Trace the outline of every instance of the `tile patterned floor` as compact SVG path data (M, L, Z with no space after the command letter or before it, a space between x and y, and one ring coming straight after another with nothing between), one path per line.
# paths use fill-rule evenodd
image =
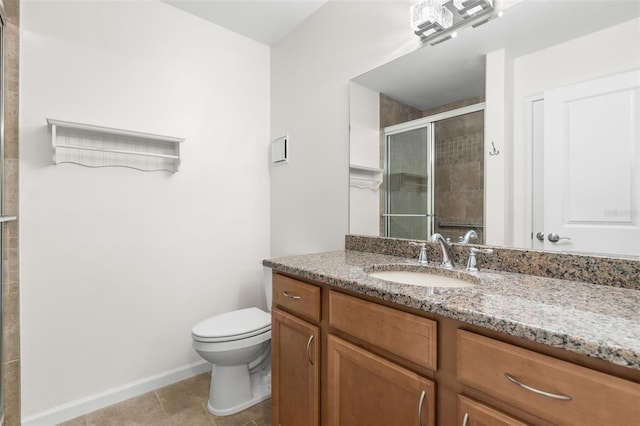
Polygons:
M210 374L206 373L192 378L122 402L63 423L58 426L270 426L271 411L270 406L271 401L267 400L255 406L234 415L222 417L218 417L208 413L206 406L209 392Z

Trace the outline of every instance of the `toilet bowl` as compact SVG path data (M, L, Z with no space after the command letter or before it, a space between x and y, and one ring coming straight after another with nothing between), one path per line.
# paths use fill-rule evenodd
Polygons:
M220 314L201 321L192 328L193 347L200 356L212 364L212 374L209 398L207 406L209 412L218 416L224 416L236 413L271 397L271 315L261 309L254 307ZM265 270L265 282L268 304L270 309L270 296L271 278L269 269L269 275Z
M271 366L270 362L271 318L269 314L257 308L249 308L218 315L207 319L195 325L192 330L193 347L200 356L212 364L212 375L208 405L208 411L217 416L223 416L236 413L270 397L271 393Z

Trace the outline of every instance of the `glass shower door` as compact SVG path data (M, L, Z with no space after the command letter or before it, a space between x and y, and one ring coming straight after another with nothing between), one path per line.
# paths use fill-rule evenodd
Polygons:
M433 231L433 186L431 177L433 168L432 160L433 156L431 125L427 125L418 128L403 130L385 134L385 187L383 220L384 224L384 236L389 237L427 240Z

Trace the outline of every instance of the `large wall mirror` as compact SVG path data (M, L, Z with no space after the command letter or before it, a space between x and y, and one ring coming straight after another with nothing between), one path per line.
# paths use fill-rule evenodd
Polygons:
M426 240L435 231L454 241L558 251L640 257L640 3L635 0L558 0L550 1L524 0L504 9L504 15L476 28L462 28L456 38L434 45L430 44L353 79L350 85L350 234Z

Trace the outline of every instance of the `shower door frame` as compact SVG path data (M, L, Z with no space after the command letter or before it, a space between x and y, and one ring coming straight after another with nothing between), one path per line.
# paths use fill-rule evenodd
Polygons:
M383 156L382 160L384 173L384 190L381 196L383 227L382 232L384 237L389 237L390 222L392 217L418 217L425 216L427 219L427 228L429 236L433 234L435 214L435 204L434 195L435 187L434 183L435 173L435 124L440 121L476 112L485 110L485 102L478 103L413 120L383 128L381 132L381 140ZM389 182L388 173L389 137L395 135L423 128L428 128L427 133L427 148L429 164L427 170L428 182L427 180L428 188L427 211L423 214L419 213L413 214L393 214L389 213Z
M4 168L5 149L4 126L4 95L5 79L4 58L5 54L4 39L5 18L3 3L0 1L0 366L4 366L4 322L2 318L4 315L4 262L1 260L4 259L3 251L4 243L4 227L3 223L6 221L15 220L15 218L8 218L4 216ZM0 425L4 423L4 375L2 371L5 368L0 368Z

